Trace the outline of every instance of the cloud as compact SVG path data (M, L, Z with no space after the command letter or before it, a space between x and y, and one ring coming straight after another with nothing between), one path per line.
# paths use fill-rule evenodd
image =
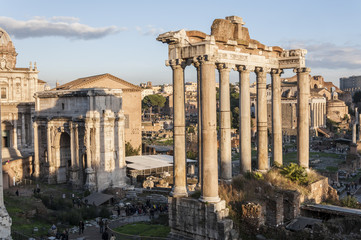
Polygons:
M79 23L79 19L74 17L60 16L55 16L50 18L40 17L36 16L29 20L25 21L17 20L12 18L0 16L0 26L6 30L10 35L16 38L21 39L33 37L37 37L58 36L73 39L81 39L85 40L102 38L103 37L123 31L128 30L125 28L119 28L115 26L101 27L98 28Z
M361 47L358 45L337 45L333 43L325 42L320 42L308 41L306 42L295 42L288 44L288 48L293 49L302 48L307 49L308 52L306 56L306 63L309 67L314 68L337 69L342 69L340 68L349 69L361 69Z
M148 35L153 35L155 36L165 32L166 31L162 28L153 26L154 25L147 25L147 26L143 28L138 26L137 25L136 29L140 34L147 36Z

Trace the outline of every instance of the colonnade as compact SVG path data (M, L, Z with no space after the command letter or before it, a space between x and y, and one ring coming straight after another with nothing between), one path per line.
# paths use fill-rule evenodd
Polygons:
M197 69L199 112L199 179L201 187L201 194L200 201L207 202L219 202L218 191L218 169L216 99L215 68L219 70L220 92L220 127L220 178L229 181L232 177L231 141L231 118L230 103L229 80L230 70L234 69L239 72L239 86L240 90L239 101L240 164L241 172L251 171L251 125L250 102L250 73L255 71L257 84L257 146L258 170L264 171L269 170L268 153L266 77L270 72L272 81L272 134L273 158L275 163L282 164L282 126L281 85L280 75L283 73L282 69L270 69L265 67L238 65L217 62L215 58L205 55L193 59L193 64ZM173 69L174 125L174 185L171 195L175 197L187 197L186 176L185 116L184 97L184 70L189 62L184 59L172 59L166 63ZM309 118L308 103L310 92L308 75L311 71L307 68L295 68L298 80L298 102L297 106L298 118L298 139L297 143L298 155L298 161L301 166L308 168L309 136Z

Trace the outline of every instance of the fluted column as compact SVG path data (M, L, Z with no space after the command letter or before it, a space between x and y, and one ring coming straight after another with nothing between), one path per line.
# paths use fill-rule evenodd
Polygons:
M297 125L297 157L299 165L306 168L309 168L309 103L310 89L309 78L310 68L298 68L294 70L297 74L297 89L298 93L297 102L297 118L298 116Z
M22 118L21 118L22 120L21 125L22 123L21 130L21 145L24 146L26 145L25 136L26 138L25 125L25 113L22 113Z
M266 80L266 75L267 73L264 68L256 67L255 71L257 76L257 137L258 135L257 141L257 145L258 169L262 171L269 169L268 158L268 144L267 121L267 103Z
M250 100L250 68L243 66L237 66L237 70L239 73L239 87L240 91L239 98L239 131L240 135L239 140L240 164L241 172L247 172L252 170L251 167L251 123Z
M17 117L14 113L13 128L13 135L12 133L13 137L13 141L12 145L13 143L13 148L17 149L18 148L17 139L18 141L17 132Z
M272 150L273 160L275 164L279 165L283 165L282 152L282 114L281 91L281 82L280 75L284 72L280 69L272 69L271 73L272 83L272 142Z
M222 64L216 64L219 71L220 93L220 125L220 155L221 179L226 180L232 180L232 167L231 144L231 123L230 100L229 77L231 67L227 64Z
M37 122L33 122L34 135L34 141L33 139L34 145L34 171L33 176L36 178L38 178L40 173L39 156L38 133L38 126Z
M173 71L173 108L174 112L173 125L174 150L173 159L174 163L173 167L174 177L174 185L171 194L174 197L183 197L188 196L186 185L186 159L185 136L185 102L184 79L184 75L185 61L181 59L174 60L169 60L168 64L170 65Z
M197 104L198 108L197 110L198 114L197 118L198 130L197 136L198 138L198 181L197 185L200 186L201 186L202 163L202 147L201 120L201 83L200 79L201 77L200 68L200 64L197 59L194 59L193 64L196 68L197 72Z
M218 176L217 141L217 133L216 128L217 124L216 111L216 97L215 74L215 61L209 56L203 56L199 58L201 66L201 101L202 111L201 115L202 127L202 159L203 165L202 169L201 196L199 200L203 202L218 202L220 199L218 195Z

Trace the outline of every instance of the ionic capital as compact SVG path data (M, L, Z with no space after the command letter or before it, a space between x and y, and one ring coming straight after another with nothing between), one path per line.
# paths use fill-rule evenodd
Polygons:
M235 65L237 66L233 69L239 72L251 72L255 70L255 67L253 66L239 65Z
M185 60L183 59L172 59L170 60L166 60L165 64L166 66L170 66L173 70L179 68L183 68L183 69L185 68L187 64Z
M204 55L197 57L197 59L200 64L215 64L216 60L216 57L212 55Z
M217 69L221 72L222 71L226 71L230 72L230 71L233 67L233 65L228 63L216 63L216 65Z
M283 69L272 68L271 70L271 74L274 75L280 75L284 73Z
M311 69L309 68L303 67L305 68L296 68L292 71L295 73L308 73L308 75L311 71Z

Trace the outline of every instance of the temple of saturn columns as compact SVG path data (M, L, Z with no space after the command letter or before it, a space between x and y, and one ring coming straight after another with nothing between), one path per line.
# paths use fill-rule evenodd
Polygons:
M265 171L270 168L268 156L267 111L266 86L266 76L270 73L272 81L272 133L273 159L275 163L282 164L282 148L281 95L280 76L284 69L293 69L297 76L297 87L298 93L297 110L298 114L297 125L297 153L298 163L302 166L308 168L309 164L309 98L310 92L309 77L310 69L305 67L305 55L307 51L303 49L287 50L277 46L270 47L250 38L248 30L244 25L242 18L235 16L231 16L224 19L217 19L213 22L210 35L197 31L172 31L159 35L157 40L168 44L169 58L165 63L173 69L174 125L174 186L172 192L171 204L170 223L173 233L185 234L196 239L204 239L205 235L210 239L222 238L220 232L212 234L210 223L195 228L199 230L190 230L182 225L195 221L184 216L185 212L198 218L192 211L199 211L193 205L208 203L214 204L214 212L223 212L224 207L218 195L218 174L216 92L216 68L219 73L220 93L220 179L227 180L232 179L231 148L231 122L229 80L230 71L234 70L239 72L239 108L240 160L241 172L251 171L251 125L250 102L250 72L256 73L257 90L257 148L258 170ZM185 203L188 195L186 181L185 114L184 91L184 71L186 67L192 65L197 69L199 109L199 179L201 187L201 194L198 203ZM228 214L217 215L218 222ZM216 222L213 229L217 229Z

